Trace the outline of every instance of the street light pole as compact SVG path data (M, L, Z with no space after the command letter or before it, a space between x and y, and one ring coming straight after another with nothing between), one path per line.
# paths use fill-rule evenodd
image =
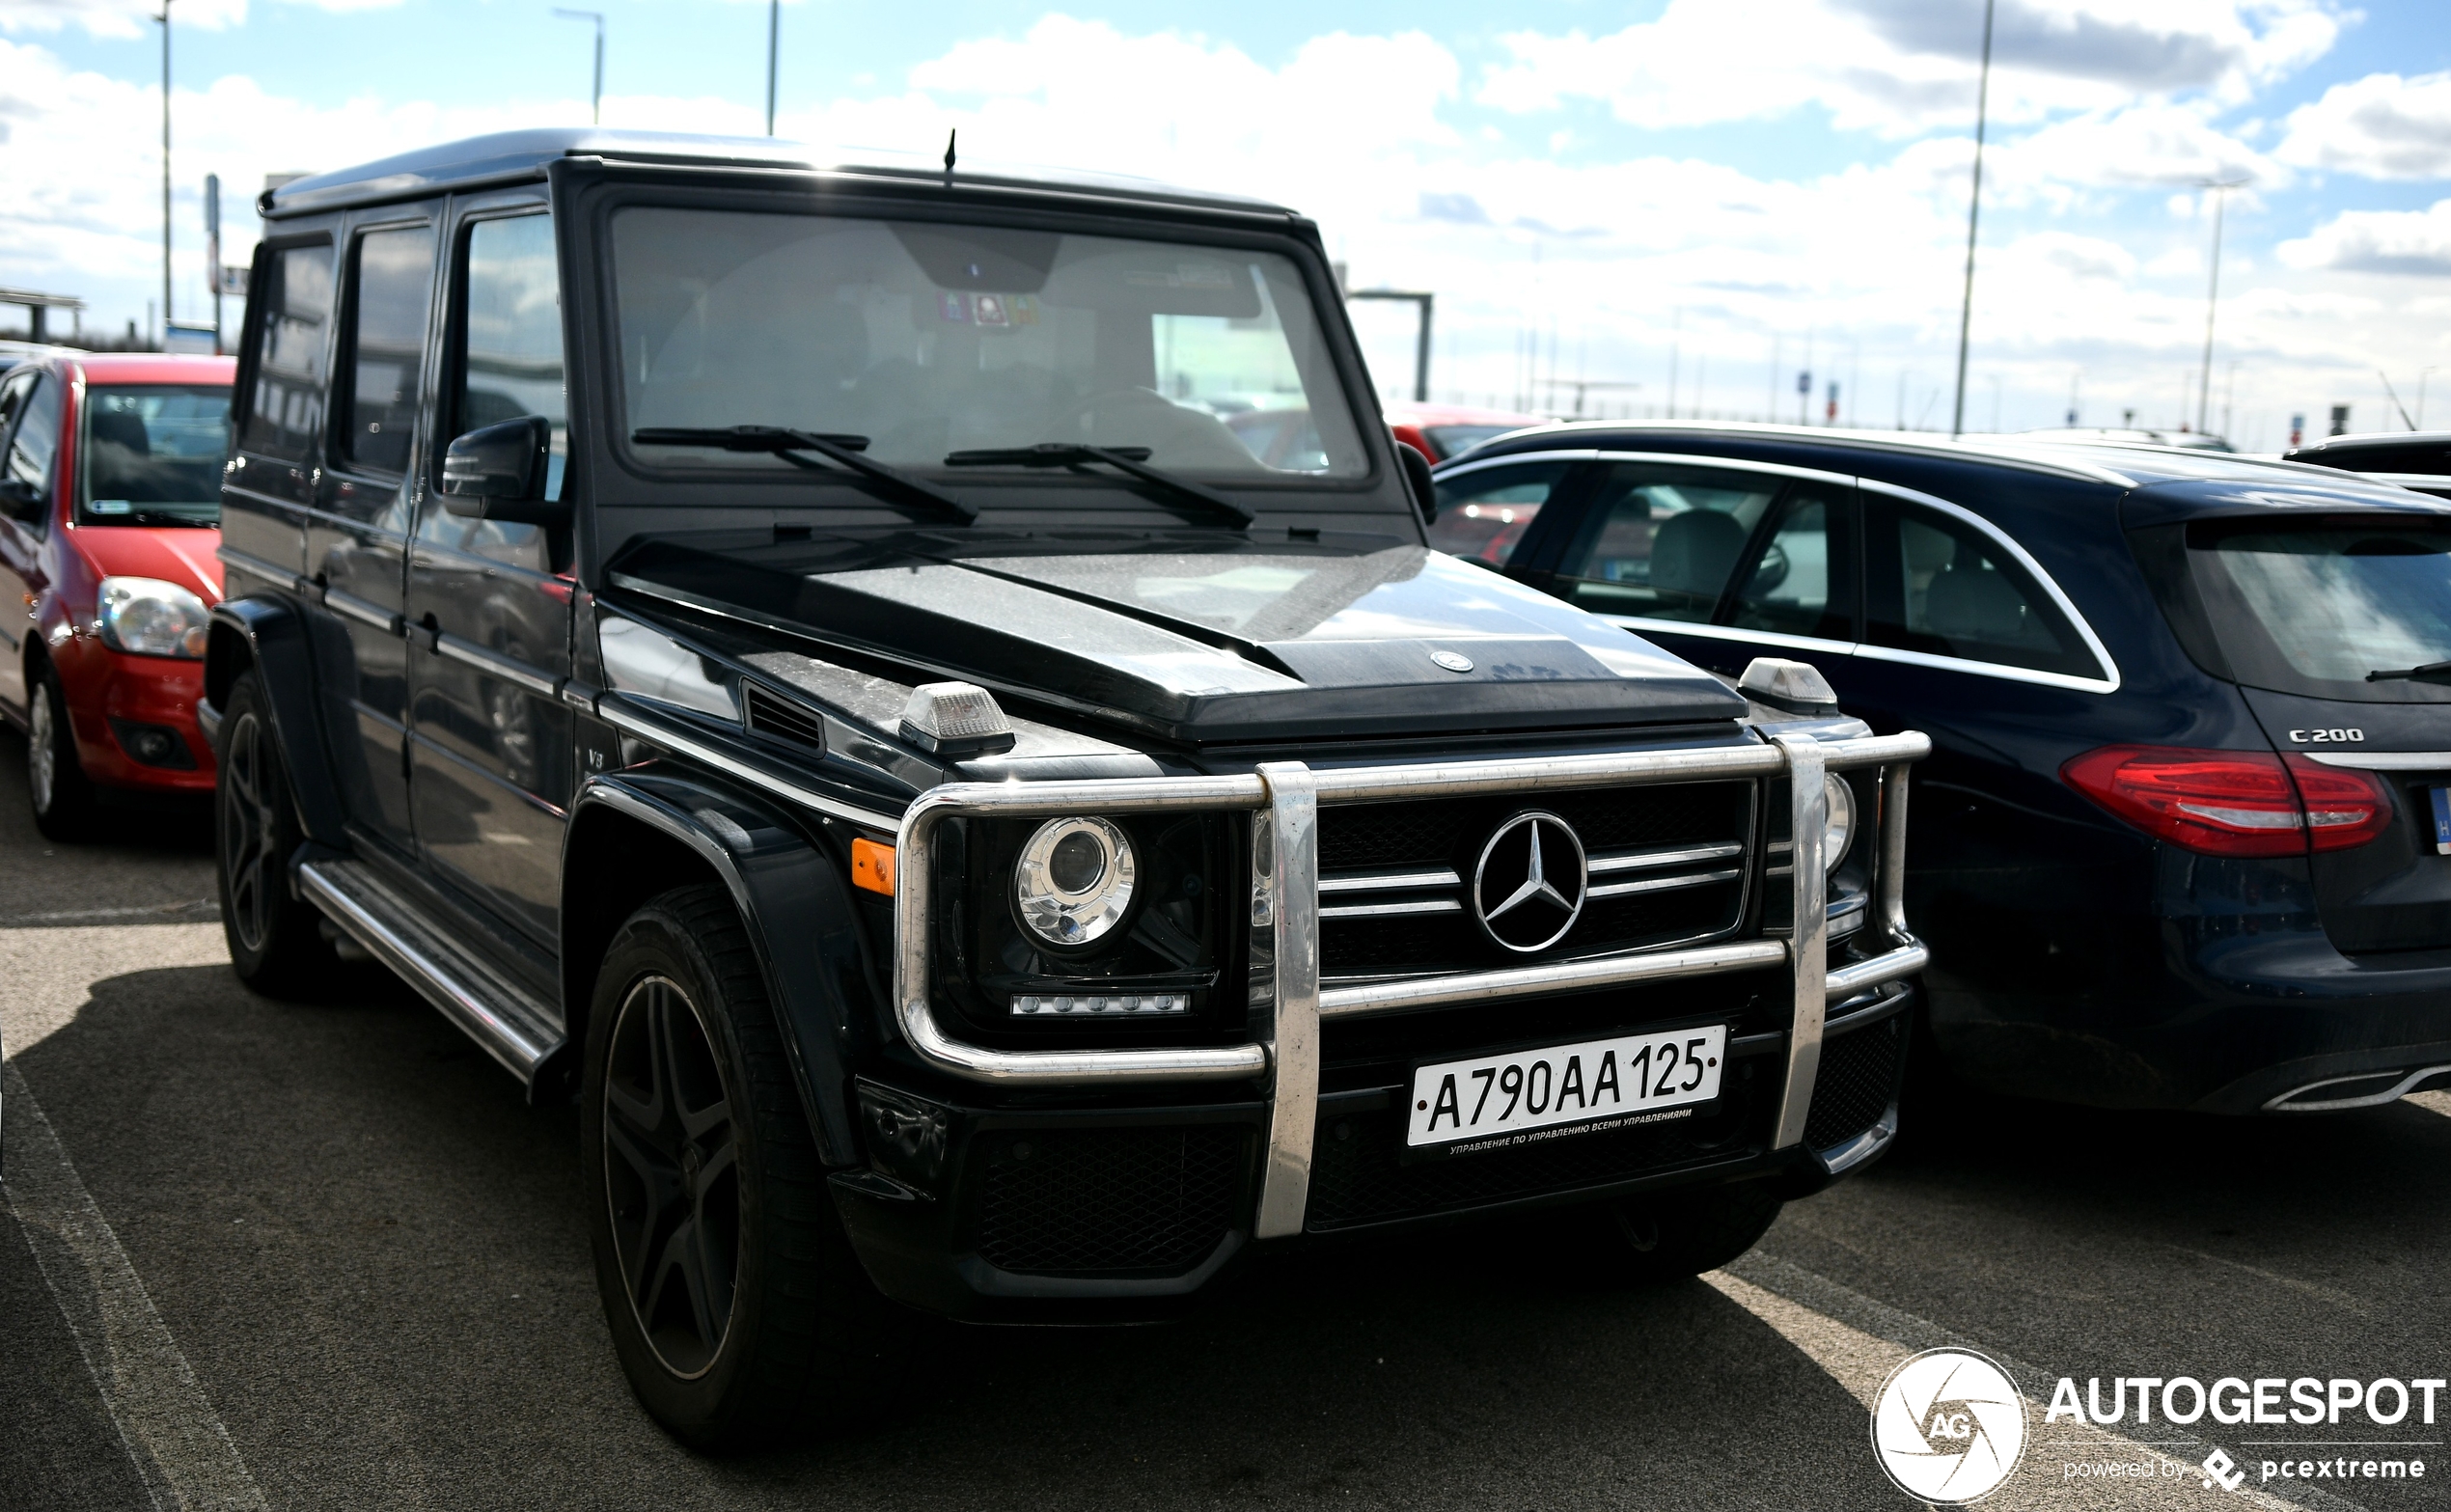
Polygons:
M172 261L171 96L172 75L170 16L171 0L163 0L163 10L157 20L162 29L162 316L163 344L166 350L172 315L173 273Z
M557 8L551 13L557 17L592 21L594 30L592 96L592 124L600 125L600 105L603 78L605 19L602 14L589 11Z
M770 0L765 134L769 137L774 137L777 107L779 55L780 0Z
M1951 437L1962 435L1970 321L1971 293L1974 280L1983 151L1987 123L1988 78L1994 31L1995 0L1985 0L1984 23L1978 89L1978 110L1969 208L1969 229Z
M2216 211L2209 283L2205 344L2201 371L2196 430L2205 434L2209 416L2209 386L2213 353L2224 211L2227 192L2245 183L2245 179L2201 181L2198 186L2213 193Z

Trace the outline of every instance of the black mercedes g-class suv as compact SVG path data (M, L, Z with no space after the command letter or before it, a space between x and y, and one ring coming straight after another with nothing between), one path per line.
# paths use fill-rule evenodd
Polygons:
M207 663L224 921L236 972L264 990L301 990L345 953L388 963L540 1096L578 1096L596 1265L616 1348L648 1410L693 1443L746 1443L871 1386L864 1356L898 1303L980 1321L1124 1321L1177 1308L1254 1251L1534 1205L1585 1205L1623 1277L1687 1276L1741 1253L1790 1198L1871 1159L1893 1138L1910 976L1925 959L1900 914L1907 769L1928 743L1843 719L1809 667L1764 661L1735 690L1625 631L1426 546L1427 471L1385 432L1314 227L1279 207L1130 181L880 163L830 167L771 142L542 130L479 139L293 182L263 197L222 507L229 597L214 613ZM1235 415L1298 409L1316 445L1269 466L1236 439Z

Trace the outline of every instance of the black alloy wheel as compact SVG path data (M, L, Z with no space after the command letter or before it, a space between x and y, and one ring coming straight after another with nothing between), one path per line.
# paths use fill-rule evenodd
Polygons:
M836 1212L756 948L726 890L711 883L675 889L639 907L616 934L599 968L586 1023L580 1149L599 1292L617 1353L640 1403L677 1439L705 1451L768 1445L806 1428L840 1428L886 1406L908 1351L892 1348L901 1319L868 1281Z
M311 989L337 965L337 957L321 933L317 910L291 895L287 869L302 839L277 741L268 719L258 675L250 671L234 682L228 696L217 764L214 809L219 898L226 939L234 968L243 982L267 994L284 995Z
M91 835L96 819L96 794L78 755L64 690L55 672L46 662L40 663L29 679L28 771L28 799L38 830L48 838L69 842Z
M677 1379L696 1380L711 1366L731 1325L740 1240L739 1160L731 1100L710 1036L682 986L657 974L633 982L615 1019L603 1088L604 1161L612 1240L634 1318L660 1363Z

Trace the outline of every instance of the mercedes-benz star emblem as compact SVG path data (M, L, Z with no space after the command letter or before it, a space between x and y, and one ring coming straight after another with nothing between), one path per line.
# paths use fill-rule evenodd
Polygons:
M1579 838L1567 823L1553 813L1533 811L1514 815L1497 829L1483 847L1473 875L1473 899L1475 915L1491 939L1508 950L1530 954L1559 942L1575 924L1586 896L1586 857Z
M1444 649L1430 652L1430 659L1438 666L1452 673L1463 674L1473 672L1474 665L1471 658L1462 653Z

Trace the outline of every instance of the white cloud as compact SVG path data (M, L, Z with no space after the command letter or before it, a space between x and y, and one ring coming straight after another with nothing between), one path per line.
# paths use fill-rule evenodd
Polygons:
M1884 425L1898 385L1907 420L1944 418L1964 249L1969 138L1927 136L1880 160L1811 178L1779 179L1692 157L1561 161L1536 145L1549 132L1487 133L1458 97L1464 72L1452 54L1421 35L1319 37L1274 65L1231 46L1171 31L1131 36L1107 24L1052 14L1013 37L957 44L887 86L783 118L781 129L800 139L934 152L958 125L964 158L1088 166L1267 196L1318 217L1333 254L1350 261L1357 283L1438 289L1438 391L1504 399L1521 384L1520 344L1536 336L1559 371L1643 382L1636 406L1662 401L1673 325L1686 406L1703 371L1712 409L1759 414L1775 351L1785 366L1783 407L1810 342L1816 372L1878 396ZM2135 185L2183 185L2214 172L2285 182L2290 171L2220 133L2207 98L2137 98L2132 90L1997 139L1987 162L1987 209L1974 319L1978 411L1988 418L1990 374L2063 406L2071 370L2082 366L2088 413L2127 398L2160 420L2202 343L2201 228L2166 221ZM139 315L158 283L157 96L148 87L73 71L37 44L0 41L0 124L14 131L0 158L0 282L92 294L107 308ZM365 97L317 108L234 76L178 96L179 313L194 314L202 268L193 184L210 170L230 184L231 260L242 258L247 200L265 171L330 168L475 132L587 120L584 99L514 101L454 109ZM2435 327L2386 316L2336 254L2347 217L2297 274L2254 287L2225 266L2221 350L2255 355L2241 384L2413 362ZM620 95L605 99L607 124L721 132L758 131L763 110L745 102ZM2152 77L2243 78L2271 68L2302 9L2254 11L2266 53L2184 54ZM1409 372L1409 339L1393 330L1372 359L1392 381ZM2148 213L2117 222L2097 214L2125 195ZM2037 231L2026 206L2069 215ZM1899 54L1894 15L1874 41ZM2105 223L2130 228L2126 244L2092 232ZM2252 202L2232 198L2233 226ZM1966 61L1933 51L1935 69Z
M2292 268L2360 273L2451 275L2451 200L2442 200L2423 211L2352 211L2342 213L2303 238L2283 242L2276 250L2281 261Z
M1968 121L1973 112L1980 37L1979 11L1931 0L1899 5L1859 0L1768 0L1738 6L1720 0L1672 0L1660 17L1598 38L1517 32L1501 39L1514 61L1489 69L1478 97L1510 112L1549 111L1578 97L1606 100L1620 120L1648 128L1777 118L1808 103L1828 109L1837 128L1900 136ZM2107 110L2144 96L2202 94L2220 100L2243 100L2256 85L2298 69L2329 49L2341 22L2328 7L2306 0L2173 0L2145 12L2125 0L2010 0L1999 9L1994 45L1991 109L1996 121L2020 122L2065 110Z
M2306 167L2348 172L2374 179L2451 179L2451 72L2438 72L2410 78L2382 72L2328 89L2320 100L2293 111L2287 120L2287 134L2275 154L2283 161Z

